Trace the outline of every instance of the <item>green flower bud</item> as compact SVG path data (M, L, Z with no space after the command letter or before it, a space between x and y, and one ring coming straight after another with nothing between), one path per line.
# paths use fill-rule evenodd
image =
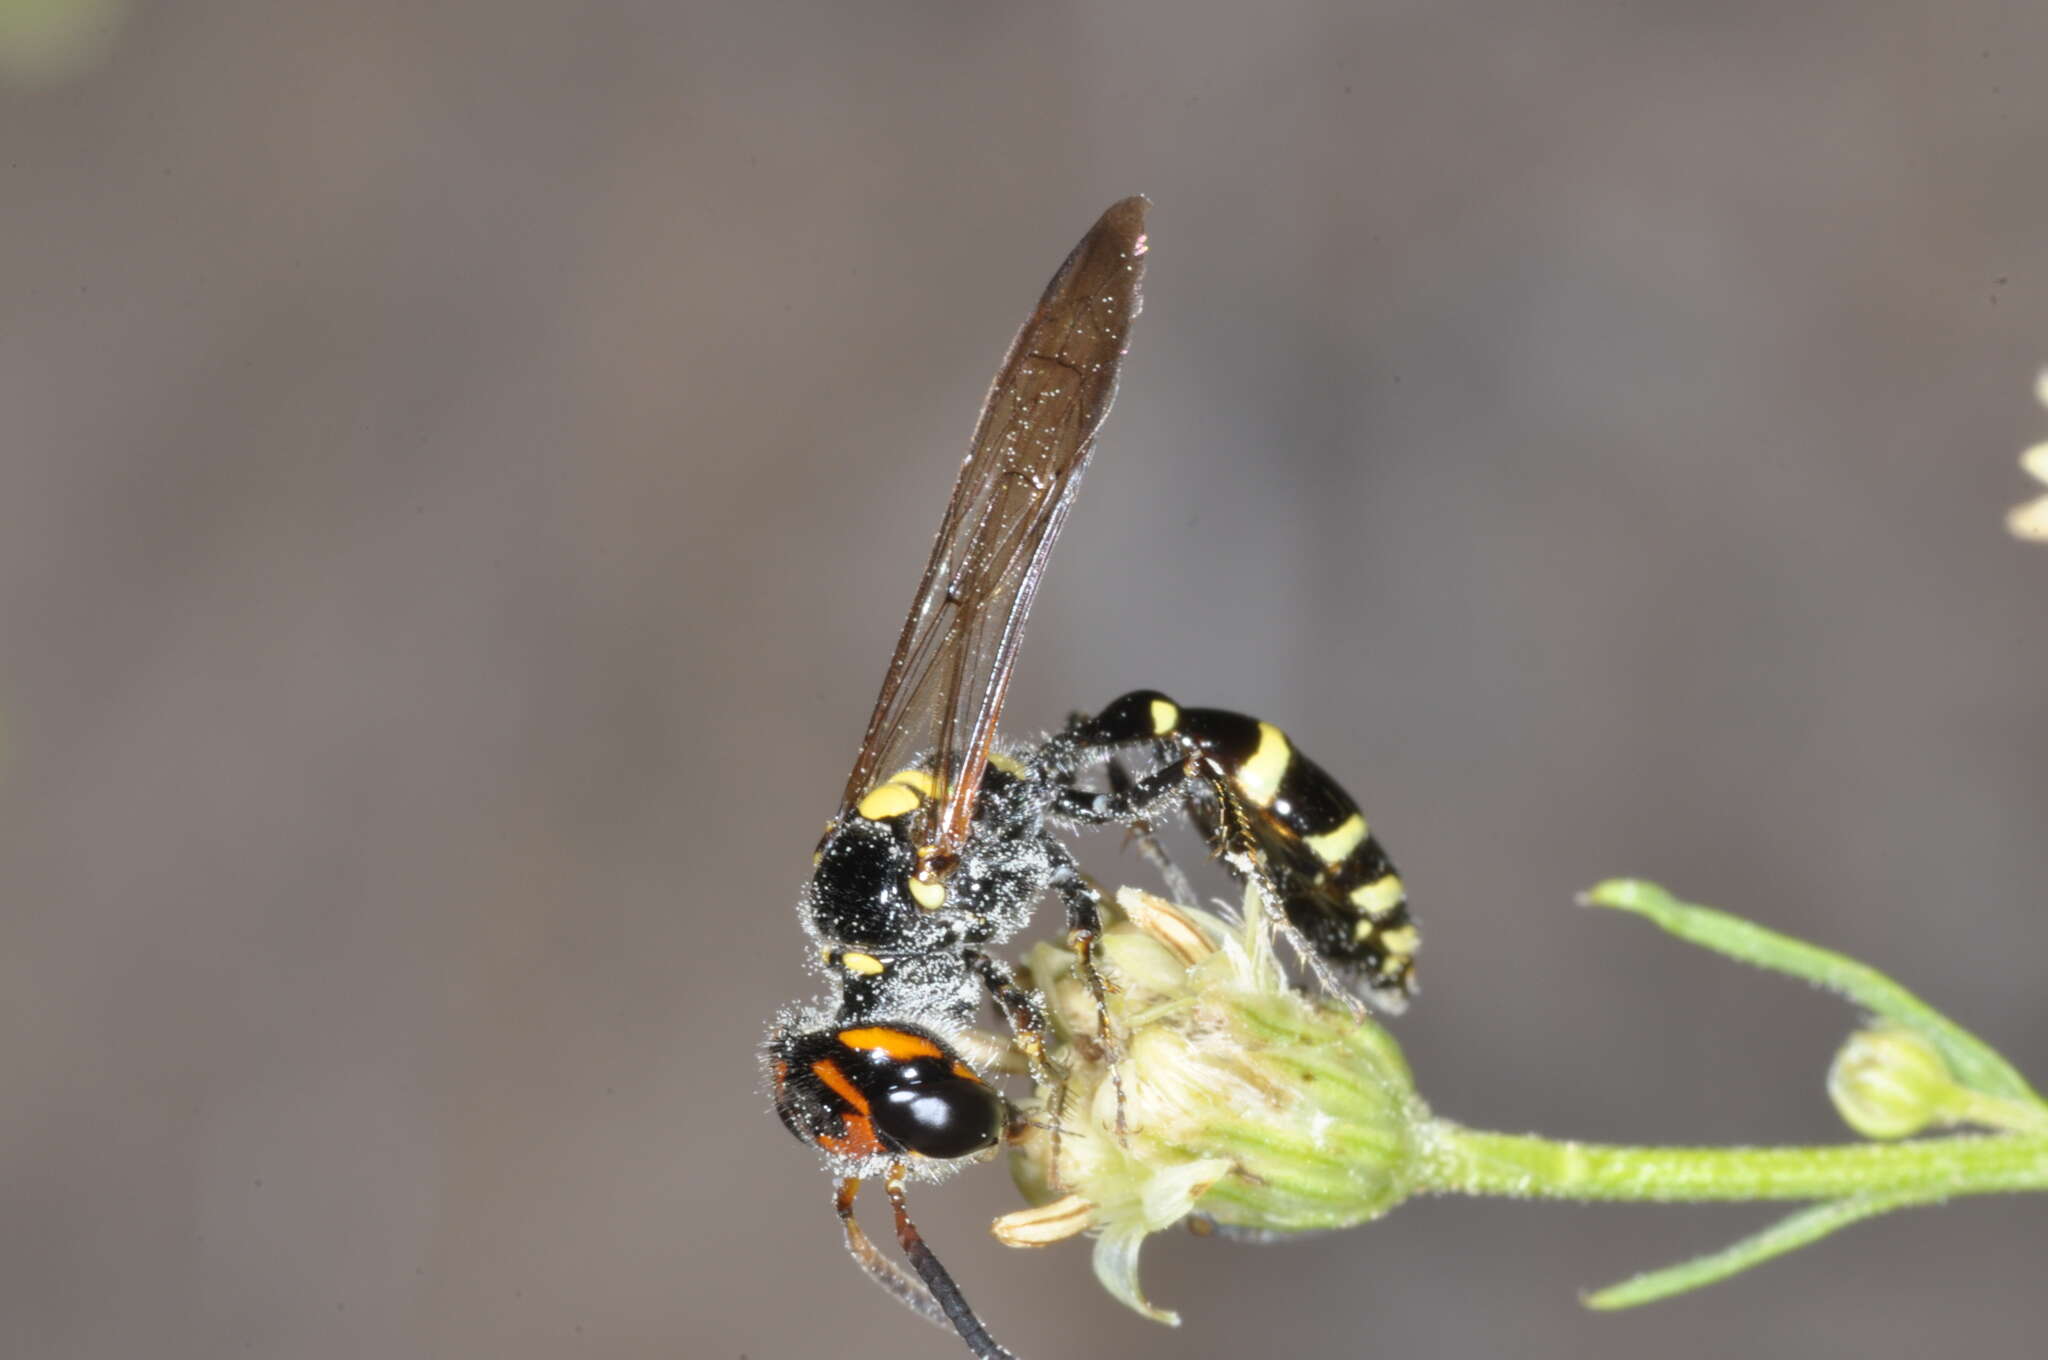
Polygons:
M1966 1094L1956 1082L1940 1052L1916 1031L1897 1025L1878 1025L1852 1035L1838 1052L1828 1074L1828 1092L1839 1113L1854 1130L1868 1138L1889 1140L1909 1137L1933 1125L1955 1122Z
M1040 1245L1087 1229L1097 1234L1094 1267L1105 1288L1134 1309L1168 1324L1179 1319L1145 1301L1136 1276L1143 1237L1182 1221L1254 1235L1344 1227L1378 1217L1412 1193L1421 1178L1422 1137L1428 1118L1399 1050L1381 1027L1335 1000L1295 989L1276 960L1255 898L1247 898L1243 925L1126 888L1117 897L1126 919L1110 927L1097 946L1116 1054L1104 1053L1093 996L1074 974L1072 954L1052 944L1038 944L1028 962L1047 991L1064 1080L1037 1090L1028 1132L1014 1142L1013 1175L1035 1207L997 1220L997 1237L1014 1245Z

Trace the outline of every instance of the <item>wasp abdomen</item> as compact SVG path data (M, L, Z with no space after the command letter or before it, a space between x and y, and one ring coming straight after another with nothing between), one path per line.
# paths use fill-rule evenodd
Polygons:
M1418 933L1409 918L1404 885L1355 801L1328 773L1302 753L1276 725L1231 711L1183 707L1158 691L1136 691L1113 702L1084 728L1089 739L1109 746L1152 741L1191 762L1195 783L1189 802L1194 818L1212 844L1224 849L1226 800L1243 808L1243 828L1280 895L1288 918L1322 957L1356 973L1371 990L1395 997L1411 992Z

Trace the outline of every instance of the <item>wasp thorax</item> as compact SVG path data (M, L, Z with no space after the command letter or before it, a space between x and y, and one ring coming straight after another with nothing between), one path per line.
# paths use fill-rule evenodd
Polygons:
M908 887L918 865L907 831L900 822L878 821L855 816L829 828L820 844L805 904L813 926L822 939L857 945L918 946L931 928L922 922L927 914L911 896Z

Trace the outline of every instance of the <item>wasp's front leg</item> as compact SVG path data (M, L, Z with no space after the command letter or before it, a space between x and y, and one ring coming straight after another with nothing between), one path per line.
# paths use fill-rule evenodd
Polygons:
M1039 994L1021 980L1016 970L1005 962L977 949L966 949L963 954L1004 1016L1037 1084L1050 1087L1064 1080L1066 1074L1049 1056L1046 1045L1047 1023Z
M1111 1079L1116 1103L1116 1130L1120 1141L1126 1137L1125 1093L1121 1073L1122 1046L1112 1031L1107 997L1112 985L1103 977L1095 961L1096 946L1102 935L1101 911L1104 900L1100 889L1063 852L1052 883L1067 908L1067 943L1075 958L1075 970L1090 994L1096 1017L1096 1041Z

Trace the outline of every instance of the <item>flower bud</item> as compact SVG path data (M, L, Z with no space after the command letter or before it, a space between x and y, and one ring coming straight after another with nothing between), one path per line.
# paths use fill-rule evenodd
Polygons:
M1870 1139L1906 1138L1936 1124L1955 1122L1963 1093L1938 1050L1920 1034L1898 1025L1878 1025L1852 1035L1838 1052L1828 1074L1828 1092L1839 1113L1854 1130Z
M1399 1203L1416 1186L1426 1114L1400 1052L1385 1031L1341 1002L1295 989L1275 959L1256 898L1248 897L1244 925L1126 888L1117 897L1125 919L1111 926L1097 945L1114 1054L1099 1042L1095 1002L1066 949L1040 943L1028 962L1047 992L1065 1080L1039 1089L1027 1113L1032 1126L1014 1142L1013 1175L1037 1208L998 1219L997 1236L1016 1245L1038 1245L1084 1229L1096 1233L1095 1273L1111 1294L1158 1321L1178 1319L1146 1302L1137 1282L1137 1252L1144 1237L1183 1220L1251 1235L1334 1228L1371 1220Z

